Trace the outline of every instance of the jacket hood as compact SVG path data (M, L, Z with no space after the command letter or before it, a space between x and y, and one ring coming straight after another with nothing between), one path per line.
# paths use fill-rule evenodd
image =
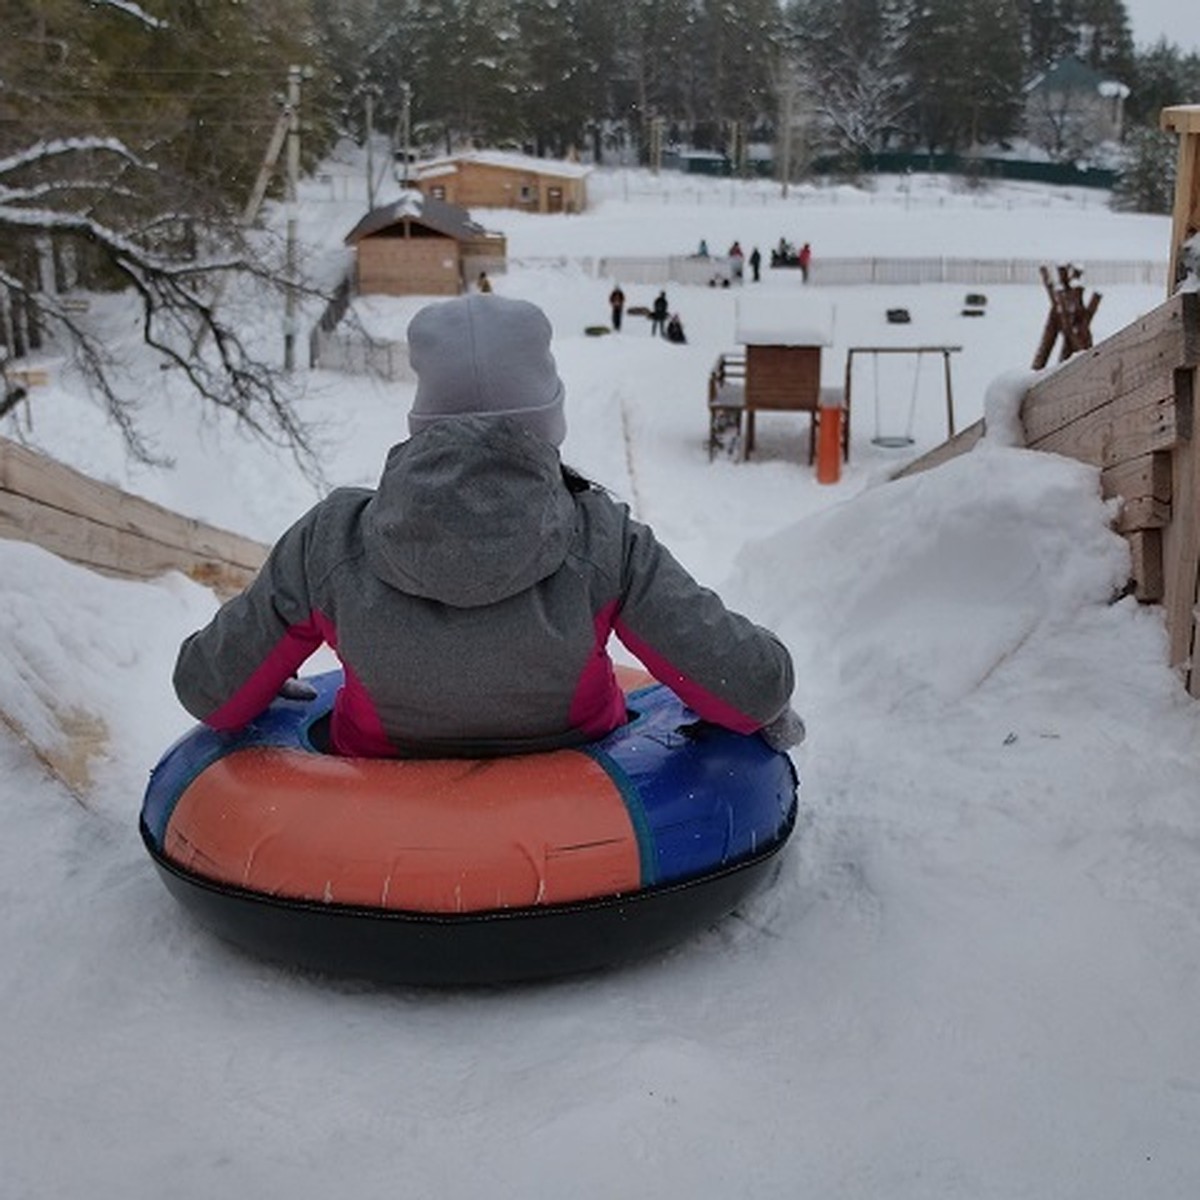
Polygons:
M564 561L574 531L575 505L563 482L558 450L511 418L466 417L452 422L437 422L391 449L375 495L364 507L363 535L369 566L383 581L403 592L465 609L498 602L525 590L556 571Z

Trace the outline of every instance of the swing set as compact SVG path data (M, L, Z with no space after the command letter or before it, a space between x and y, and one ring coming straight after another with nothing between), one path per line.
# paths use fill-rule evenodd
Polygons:
M872 367L875 431L871 443L886 448L902 448L913 444L916 407L920 389L922 365L926 355L941 355L947 422L947 438L955 435L955 422L950 355L962 351L962 346L923 345L919 346L857 346L848 348L845 371L845 410L849 412L851 403L855 355L871 355ZM884 433L883 406L881 399L879 363L880 355L916 355L916 363L908 405L907 420L903 433Z

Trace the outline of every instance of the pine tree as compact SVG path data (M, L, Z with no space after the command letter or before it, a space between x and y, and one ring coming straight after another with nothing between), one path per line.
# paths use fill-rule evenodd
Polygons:
M1176 144L1173 136L1147 126L1136 126L1128 132L1124 148L1123 161L1113 193L1113 206L1121 210L1152 213L1167 213L1171 211L1175 186Z

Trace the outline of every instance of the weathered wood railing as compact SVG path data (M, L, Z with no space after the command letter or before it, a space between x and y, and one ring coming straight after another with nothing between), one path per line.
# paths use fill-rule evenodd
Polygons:
M265 558L267 548L259 542L177 514L161 506L98 481L8 439L0 438L0 537L34 542L66 559L107 574L135 578L150 578L175 569L225 595L236 593L251 580Z

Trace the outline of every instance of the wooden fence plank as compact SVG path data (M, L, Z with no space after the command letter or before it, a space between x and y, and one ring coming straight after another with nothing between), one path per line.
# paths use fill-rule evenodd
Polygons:
M1193 696L1200 696L1200 614L1197 610L1200 603L1200 430L1196 429L1197 371L1193 368L1175 373L1179 422L1185 434L1172 454L1172 477L1173 499L1171 523L1163 530L1164 603L1172 664L1184 668L1186 685Z
M979 420L898 470L891 478L898 478L920 473L942 464L972 449L985 434L985 421Z
M1104 469L1100 477L1102 496L1106 499L1119 496L1122 500L1122 507L1115 526L1121 533L1128 533L1138 529L1163 528L1171 519L1172 470L1170 456L1167 452L1142 455Z
M1181 293L1104 341L1101 345L1076 354L1059 369L1030 387L1021 412L1028 445L1037 446L1044 437L1124 397L1170 397L1172 369L1196 363L1200 358L1196 314L1200 296Z
M250 581L266 557L267 547L257 541L180 515L154 503L98 481L6 439L0 438L0 536L35 542L61 557L109 574L145 579L176 569L225 595L238 591Z
M1134 595L1137 600L1144 603L1162 601L1164 586L1162 535L1159 529L1133 531L1127 535L1131 556L1131 572L1134 585Z
M1170 450L1177 441L1174 395L1147 402L1139 395L1120 397L1104 408L1093 411L1070 425L1029 444L1029 448L1062 454L1101 468L1112 467L1147 453Z

